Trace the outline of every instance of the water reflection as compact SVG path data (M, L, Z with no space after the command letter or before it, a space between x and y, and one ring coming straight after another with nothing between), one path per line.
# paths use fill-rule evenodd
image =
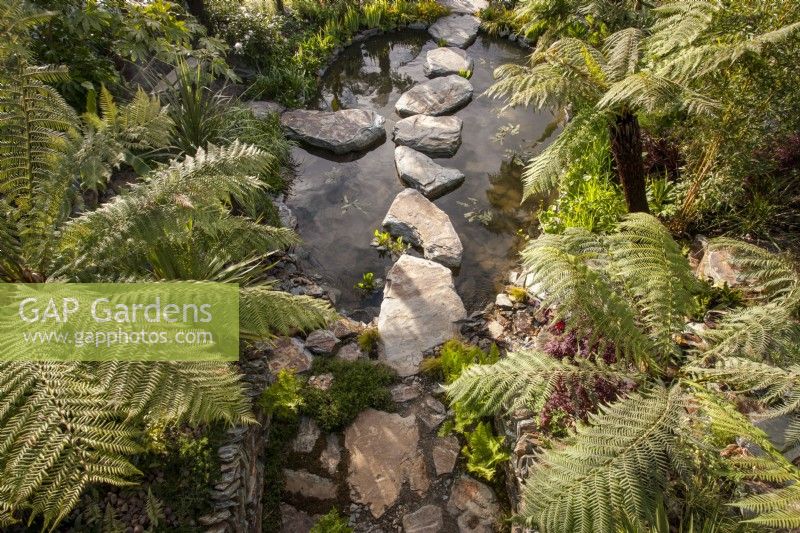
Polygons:
M367 318L378 309L380 296L364 299L353 287L365 271L383 277L392 260L380 256L370 245L374 229L378 228L392 200L403 187L396 174L391 133L397 119L393 107L400 95L415 84L427 80L422 69L426 51L437 47L426 33L410 31L376 38L349 47L325 75L315 107L319 109L361 108L372 109L386 117L387 141L365 153L337 156L321 151L296 148L294 152L299 172L288 202L297 214L303 239L302 259L324 277L324 281L342 292L338 307L351 311L362 310L360 317ZM473 102L456 113L464 122L462 146L452 158L436 158L440 164L460 169L467 176L462 187L434 201L450 218L464 245L464 261L456 277L457 288L469 311L479 308L491 297L507 270L515 265L520 240L518 229L528 230L535 218L535 203L520 204L522 197L520 155L541 149L553 132L553 115L518 109L502 109L502 103L481 95L492 84L492 70L503 63L526 61L525 52L509 42L482 37L467 50L476 62L471 82L475 90Z

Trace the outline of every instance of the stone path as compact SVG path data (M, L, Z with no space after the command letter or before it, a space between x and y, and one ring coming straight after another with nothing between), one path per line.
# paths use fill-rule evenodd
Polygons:
M284 533L305 533L319 516L333 505L349 516L350 524L357 533L403 531L407 533L482 532L500 531L501 512L497 497L491 488L466 474L458 437L436 435L448 414L438 385L418 376L420 361L444 342L459 335L467 313L454 285L452 270L460 266L464 247L448 216L431 201L457 188L466 179L463 171L437 163L430 157L452 157L461 146L462 120L450 114L471 102L473 85L460 75L472 70L475 63L465 50L476 38L480 21L471 14L487 6L486 0L442 0L453 12L428 28L433 38L448 45L427 52L423 70L430 79L411 88L399 98L395 110L400 117L393 130L395 164L400 180L410 187L399 191L382 222L387 231L420 249L424 259L408 253L401 255L387 273L379 316L374 322L380 334L379 360L396 370L402 381L390 390L398 411L391 413L367 409L341 433L324 434L311 420L302 419L285 471L285 500L281 507ZM283 113L281 121L288 133L302 142L338 153L363 150L383 138L384 118L364 109L334 112L294 111ZM305 340L281 338L268 363L273 372L284 367L305 373L314 357L333 356L348 360L367 359L352 339L365 325L349 321L309 335ZM330 386L323 376L316 376L323 386Z

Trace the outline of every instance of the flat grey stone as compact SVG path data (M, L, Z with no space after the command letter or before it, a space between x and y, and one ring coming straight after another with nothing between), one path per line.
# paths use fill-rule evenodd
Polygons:
M432 457L437 476L439 476L452 473L459 455L460 450L460 446L456 437L451 435L443 438L437 438L432 449Z
M359 359L364 355L357 343L349 343L341 348L337 353L336 357L345 361L355 361Z
M500 508L494 491L486 485L468 476L464 475L455 480L447 506L447 510L450 514L457 517L457 522L460 533L492 533L495 529L495 525L499 517Z
M304 346L302 342L296 338L284 337L279 337L272 342L271 351L272 352L268 358L268 368L273 375L277 375L280 370L291 370L297 372L303 372L310 369L313 356Z
M458 322L467 316L463 303L455 290L451 270L437 263L404 254L389 271L377 324L381 337L382 350L381 359L404 377L418 373L423 352L435 347L450 339L458 336L460 328Z
M393 133L393 138L396 144L408 147L431 156L453 156L461 145L461 135L463 123L460 118L453 116L441 116L437 117L425 115L417 115L397 121Z
M336 498L336 485L330 480L303 470L296 470L284 469L283 473L285 482L284 489L288 492L310 498L320 500L330 500Z
M441 4L450 9L451 13L462 13L473 14L483 9L486 9L489 5L489 0L439 0Z
M398 100L395 106L396 112L403 117L419 114L436 116L448 114L464 106L472 99L473 87L467 79L457 75L450 75L433 79L413 87L404 93Z
M385 138L384 117L372 111L359 109L347 109L338 111L297 110L285 112L281 117L281 123L288 137L314 146L332 151L337 154L365 150Z
M279 115L284 112L285 112L286 108L277 102L271 101L250 101L245 102L245 106L251 110L255 118L262 119L268 118L270 115L275 114Z
M404 484L408 483L411 489L419 495L424 494L431 485L425 467L424 457L419 450L419 433L414 416L403 417L398 414L367 409L344 431L345 447L349 453L350 459L347 481L350 487L352 501L367 506L374 517L379 518L398 500Z
M308 417L302 417L299 426L297 434L294 439L292 445L293 451L297 453L310 453L314 448L321 434L320 428L314 420Z
M453 46L462 48L466 48L474 42L477 36L480 26L480 19L472 15L455 13L440 19L428 28L429 33L437 42L442 41L448 46Z
M405 146L398 146L395 150L395 163L400 179L409 186L416 189L429 199L434 199L456 188L462 184L465 178L464 174L459 170L442 166L436 163L429 157L422 153Z
M472 71L474 68L474 61L469 57L465 51L459 48L449 47L441 47L427 51L424 67L424 71L427 77L436 77L452 75L458 75L462 72L467 71Z
M314 525L315 521L306 513L295 508L285 503L281 503L280 507L282 523L280 533L308 533Z
M334 353L340 342L333 332L326 330L315 330L308 335L305 342L305 347L314 354L327 355Z
M320 456L320 463L332 477L336 475L341 458L342 447L339 443L339 437L335 434L329 434L326 438L326 446Z
M461 263L463 252L463 246L447 214L436 206L415 189L407 188L397 195L391 205L382 223L383 227L391 234L395 236L402 236L407 243L422 249L425 258L434 261L451 268L457 268Z
M442 531L444 526L442 509L434 505L426 505L414 512L406 514L402 518L403 529L404 533L438 533Z

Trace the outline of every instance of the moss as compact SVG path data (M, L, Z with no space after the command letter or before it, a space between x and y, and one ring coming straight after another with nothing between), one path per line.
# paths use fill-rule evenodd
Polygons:
M298 424L298 418L288 420L274 420L271 425L264 456L264 490L262 496L262 530L266 533L277 533L281 531L282 527L280 508L284 483L283 472L286 450L289 449L289 444L297 432Z
M373 327L365 329L362 333L359 334L357 341L360 349L367 355L373 355L377 350L380 339L380 334L377 328Z
M387 366L366 361L357 361L351 362L334 359L316 358L312 368L312 374L332 373L334 377L330 389L324 391L307 385L303 391L304 404L301 412L314 418L323 430L330 432L341 429L353 421L360 412L368 408L387 410L393 406L388 386L396 381L396 374Z

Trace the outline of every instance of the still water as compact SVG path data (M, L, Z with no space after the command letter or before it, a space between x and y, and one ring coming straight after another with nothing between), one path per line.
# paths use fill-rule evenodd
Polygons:
M377 314L381 291L366 297L353 287L367 271L382 279L393 261L380 255L370 244L395 195L404 188L395 170L391 133L398 117L393 106L403 92L426 79L422 69L426 52L437 45L426 32L407 32L383 35L349 47L325 74L317 101L310 107L320 109L362 108L374 110L386 118L387 141L365 153L340 156L299 147L294 150L297 175L287 202L299 220L299 231L304 243L298 253L307 270L321 274L323 283L341 292L336 307L366 320ZM486 304L516 262L522 234L535 227L536 201L521 206L520 155L536 153L551 139L555 126L553 114L526 109L503 109L503 102L483 95L492 83L492 70L505 63L522 63L528 58L525 51L512 43L482 35L467 51L476 64L470 81L475 89L473 101L455 114L464 121L462 144L453 158L436 158L437 163L459 169L467 176L463 185L433 202L448 214L464 246L464 259L454 281L469 313Z

